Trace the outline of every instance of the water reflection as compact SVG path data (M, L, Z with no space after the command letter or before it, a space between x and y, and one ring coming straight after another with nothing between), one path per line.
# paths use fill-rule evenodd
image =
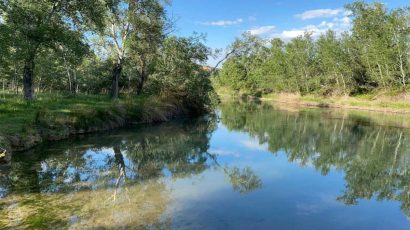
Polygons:
M365 199L399 203L403 212L410 217L410 177L408 171L410 167L410 132L407 117L324 110L291 109L252 103L225 103L220 106L219 121L212 117L180 121L73 139L64 142L46 145L14 156L10 167L0 169L0 228L63 228L82 229L87 228L186 229L238 229L257 228L261 229L282 228L333 229L355 228L406 229L410 223L393 211L394 206L373 206L363 205ZM382 214L379 219L374 219L373 210ZM361 222L354 219L360 215Z
M301 165L312 165L323 175L327 175L332 168L343 171L345 175L345 190L337 199L347 204L357 204L359 199L370 199L374 197L378 200L398 200L401 204L401 209L410 217L410 130L405 127L393 127L403 123L395 120L399 115L392 116L376 114L372 117L364 116L359 113L352 113L329 110L312 110L292 111L276 110L269 106L250 103L237 103L222 104L221 121L231 130L244 131L257 138L261 144L267 143L269 151L275 154L284 151L291 162L297 162Z
M2 170L0 183L2 200L0 200L1 214L0 227L15 227L48 228L52 226L69 226L74 228L103 227L101 228L123 227L144 228L148 227L159 228L169 228L170 220L164 214L170 201L166 180L190 177L196 175L213 166L220 167L215 155L208 153L209 140L216 126L214 118L202 118L189 121L176 122L108 135L91 137L49 146L44 146L15 156L10 168ZM232 170L226 165L226 170L233 182L233 186L242 192L254 190L261 183L249 168L244 178L236 168Z

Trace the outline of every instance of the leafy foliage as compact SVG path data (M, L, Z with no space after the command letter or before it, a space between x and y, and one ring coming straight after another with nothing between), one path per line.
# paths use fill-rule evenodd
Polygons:
M272 39L269 45L260 38L249 34L245 34L231 45L238 51L229 57L216 77L215 83L219 86L225 86L239 92L255 95L272 92L295 92L303 94L340 95L348 95L367 92L375 90L407 90L410 79L410 61L409 57L410 49L410 8L400 8L389 11L382 3L368 3L357 1L346 6L346 9L352 12L351 17L353 22L351 31L338 35L331 30L314 39L311 34L307 33L286 43L277 38Z

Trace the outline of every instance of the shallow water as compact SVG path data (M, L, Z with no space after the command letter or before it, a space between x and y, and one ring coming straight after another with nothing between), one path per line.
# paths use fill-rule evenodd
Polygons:
M44 145L24 153L14 155L11 167L0 169L0 228L66 228L71 229L102 228L163 229L410 229L410 129L406 128L408 117L329 110L289 108L248 103L223 103L218 112L218 118L207 117L191 120L180 120L155 126L144 126L102 134L80 137L62 142Z

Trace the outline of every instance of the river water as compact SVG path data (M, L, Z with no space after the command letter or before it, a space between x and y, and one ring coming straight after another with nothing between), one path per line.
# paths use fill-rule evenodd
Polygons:
M410 120L409 116L323 109L292 108L288 106L233 102L221 104L216 116L209 116L196 119L182 119L158 125L147 125L105 133L80 137L57 143L49 143L23 153L14 154L11 166L0 168L0 228L67 229L113 229L338 229L410 229Z

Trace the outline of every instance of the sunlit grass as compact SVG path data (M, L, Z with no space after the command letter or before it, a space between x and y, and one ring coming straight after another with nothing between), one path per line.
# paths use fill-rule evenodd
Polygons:
M112 101L108 96L102 95L79 95L75 97L57 95L43 94L37 94L35 100L29 103L24 100L19 96L7 94L0 97L0 133L7 134L13 134L21 132L28 126L33 125L36 115L39 111L46 110L49 115L53 114L57 115L62 114L69 116L77 113L80 111L84 113L90 112L101 109L108 109L114 105L124 103L124 100Z

